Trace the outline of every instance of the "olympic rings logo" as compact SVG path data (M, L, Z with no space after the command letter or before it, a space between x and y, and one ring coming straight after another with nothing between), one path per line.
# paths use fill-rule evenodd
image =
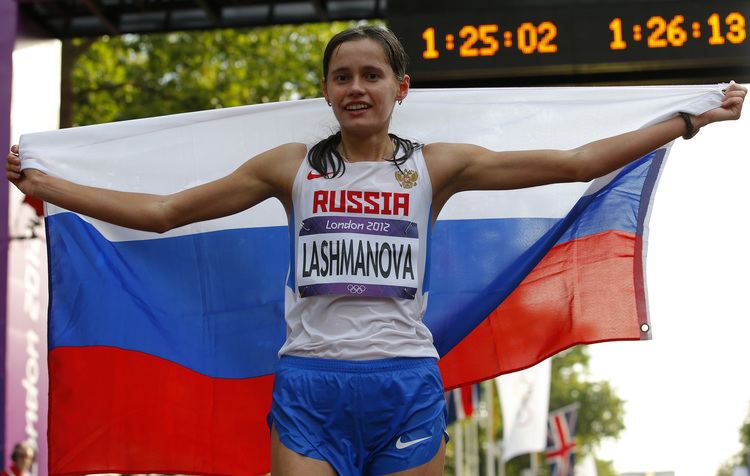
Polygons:
M356 294L360 295L364 293L366 289L366 286L362 285L354 284L350 284L347 286L347 290L352 294Z

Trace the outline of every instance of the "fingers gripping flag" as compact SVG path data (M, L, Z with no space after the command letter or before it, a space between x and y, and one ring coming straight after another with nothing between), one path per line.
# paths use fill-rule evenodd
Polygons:
M266 423L277 351L284 339L283 300L289 256L288 222L279 201L270 200L232 217L193 224L159 235L120 228L49 205L45 208L50 268L50 473L71 475L97 472L249 475L268 471L269 433ZM447 203L431 233L432 253L424 286L431 302L425 318L441 357L441 369L447 389L529 366L565 348L578 343L649 338L643 270L647 220L654 188L669 149L665 146L618 171L589 183L565 184L514 191L461 193ZM22 136L22 163L83 184L135 192L170 193L221 177L257 153L286 142L314 143L336 129L335 120L321 99L200 112ZM572 148L592 140L635 129L682 111L698 113L720 104L720 86L710 87L598 88L414 91L394 114L391 132L423 142L469 142L497 150Z

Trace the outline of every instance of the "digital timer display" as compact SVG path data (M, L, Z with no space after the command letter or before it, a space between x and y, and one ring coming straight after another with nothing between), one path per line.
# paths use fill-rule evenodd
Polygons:
M410 73L414 79L440 79L470 75L474 76L587 73L659 69L677 69L750 65L750 43L747 32L750 15L750 1L677 2L671 1L647 2L563 5L523 7L509 5L459 9L462 2L454 2L437 11L424 12L412 7L403 12L389 16L389 25L404 43L411 60Z
M514 44L517 45L518 50L524 54L543 53L556 53L558 48L554 41L557 35L557 27L553 22L545 21L538 25L528 22L522 23L514 32L510 30L503 32L502 39L495 37L501 27L497 24L469 25L462 26L458 34L460 44L458 51L460 57L493 56L500 51L501 40L503 48L512 48ZM435 28L431 26L422 31L422 37L425 42L425 48L421 55L425 59L436 59L440 57L440 52L436 49ZM446 34L444 47L447 52L456 49L456 39L454 34Z
M734 11L723 17L717 13L712 13L703 21L692 21L689 27L685 24L685 17L679 13L668 20L660 16L651 16L645 23L648 35L644 38L644 29L641 24L632 24L632 42L639 42L645 39L647 48L683 47L689 39L699 40L703 37L707 38L707 43L712 46L719 46L727 43L739 45L747 40L746 19L742 12ZM625 50L628 46L628 42L624 38L622 18L616 17L610 22L609 27L613 34L613 38L609 45L611 50ZM691 32L690 35L685 28L689 28ZM703 34L707 29L709 34Z

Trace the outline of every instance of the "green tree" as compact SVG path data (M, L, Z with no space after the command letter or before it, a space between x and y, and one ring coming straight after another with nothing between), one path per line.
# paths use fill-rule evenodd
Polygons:
M740 441L743 446L743 450L742 451L743 455L747 455L750 456L750 411L748 411L742 426L740 430ZM750 464L750 461L747 462Z
M591 381L589 374L589 365L590 357L586 346L578 346L557 355L552 361L552 379L550 399L550 409L556 409L575 402L580 404L578 415L576 436L578 445L588 451L593 450L603 439L618 436L624 428L624 401L620 399L607 381Z
M594 454L597 447L604 439L617 437L624 428L624 401L620 399L607 381L594 381L590 379L589 368L590 355L586 346L576 346L553 357L551 369L552 374L550 394L550 411L575 403L579 404L575 437L579 458L587 454ZM508 476L519 474L522 469L529 467L529 455L522 455L510 461L507 472ZM597 468L602 475L615 474L610 461L597 461Z
M617 437L624 428L624 401L618 397L609 383L605 381L595 381L590 378L589 369L590 357L586 346L577 346L555 356L552 360L552 376L550 394L550 411L577 402L580 406L578 412L576 439L579 457L589 454L595 454L597 447L604 439ZM521 455L507 462L506 476L519 476L523 470L531 466L530 455ZM603 476L616 476L612 461L596 460L598 473ZM500 409L496 401L494 412L496 420L496 438L502 438L502 425ZM452 474L453 445L448 446L446 474ZM542 455L536 455L542 474L547 474ZM485 437L482 431L481 438Z
M597 459L596 464L597 476L617 476L617 473L614 468L613 462L608 460L601 460Z
M61 124L65 127L232 106L320 96L321 60L325 45L332 35L352 24L342 22L291 26L276 26L239 30L221 30L142 35L131 34L115 37L67 40L63 47L63 67Z
M717 476L731 476L734 466L750 466L750 410L749 410L739 430L740 436L740 442L742 446L741 450L722 464L722 465L717 472Z

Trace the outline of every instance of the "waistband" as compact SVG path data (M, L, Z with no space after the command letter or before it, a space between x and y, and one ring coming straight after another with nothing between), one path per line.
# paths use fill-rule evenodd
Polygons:
M430 357L421 357L417 358L407 357L357 361L303 357L287 355L283 355L279 361L278 368L295 368L312 370L363 373L390 371L423 367L437 367L437 359Z

